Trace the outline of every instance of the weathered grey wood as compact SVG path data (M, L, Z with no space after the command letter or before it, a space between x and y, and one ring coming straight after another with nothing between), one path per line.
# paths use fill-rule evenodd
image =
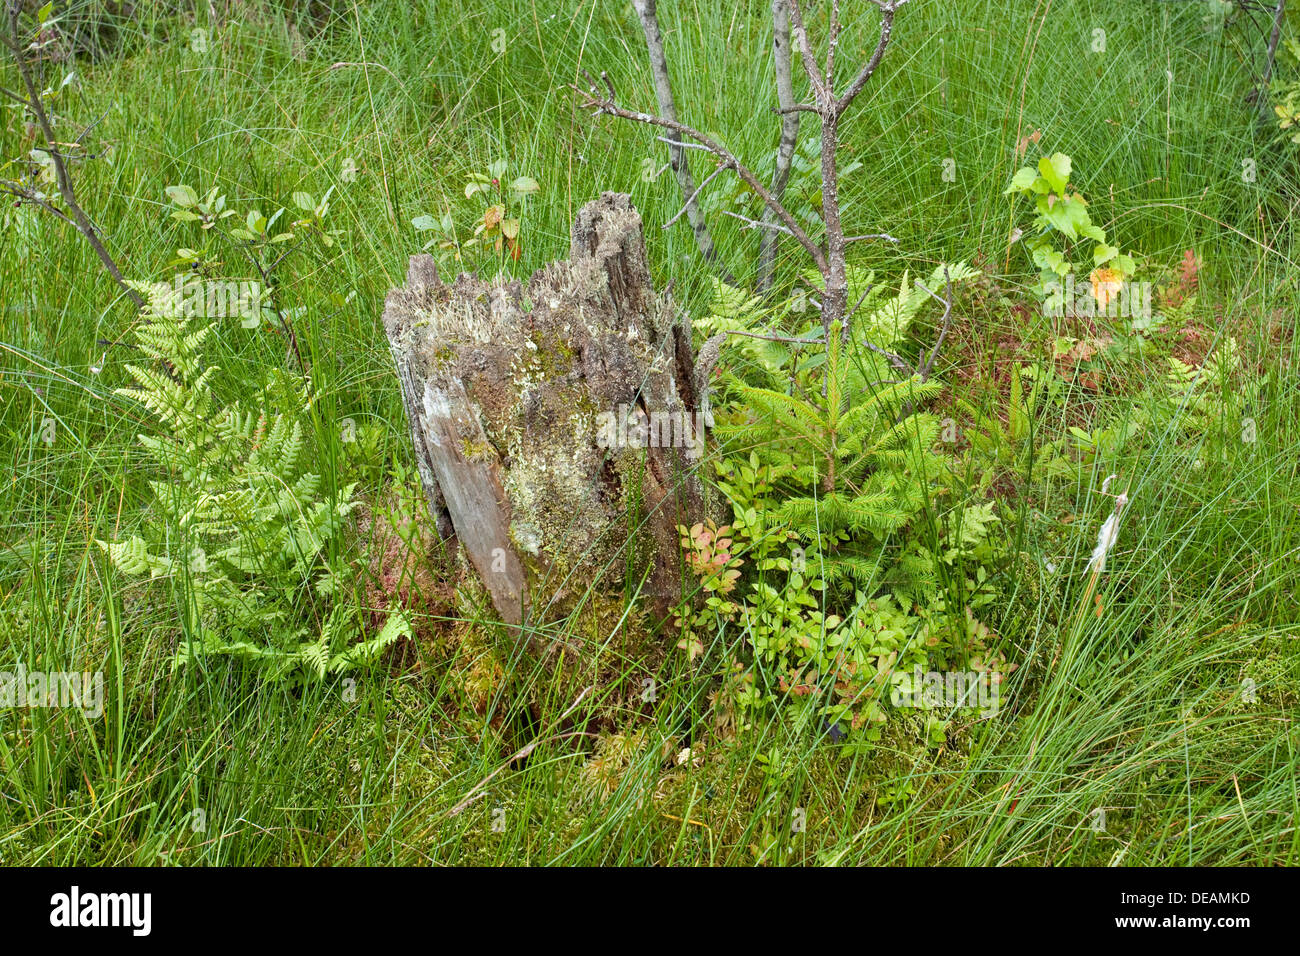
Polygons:
M419 428L425 439L425 453L462 547L487 586L505 623L516 625L522 622L524 586L524 572L510 540L499 459L492 450L461 383L453 379L438 383L426 379L419 412ZM466 449L483 449L479 452L467 454Z
M707 511L697 452L703 447L708 375L716 354L696 369L688 324L679 320L669 298L653 290L639 217L626 195L610 193L580 208L573 226L569 261L550 263L524 283L462 274L449 284L441 282L429 256L412 257L406 287L389 292L383 317L411 426L417 462L434 515L443 515L472 565L505 623L542 622L566 612L592 587L610 593L643 579L651 607L661 614L680 599L682 578L676 526L700 520ZM675 424L677 429L609 447L609 420L623 411Z
M422 431L414 426L419 419L420 400L421 394L412 380L410 365L400 359L396 344L399 338L389 334L390 345L399 379L405 409L415 443L416 463L428 501L430 512L440 537L447 538L453 533L452 524L431 466L431 461ZM406 288L418 295L431 290L438 280L437 264L427 255L410 256ZM400 316L394 315L394 322L401 322Z

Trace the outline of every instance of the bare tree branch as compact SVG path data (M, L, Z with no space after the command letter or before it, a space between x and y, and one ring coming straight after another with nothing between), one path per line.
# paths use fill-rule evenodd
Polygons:
M952 284L948 269L945 264L944 271L946 287L944 296L941 300L939 296L918 281L917 285L945 306L945 310L941 320L941 331L928 357L918 370L922 382L927 381L939 351L949 331L953 307Z
M863 340L868 349L886 358L893 367L906 371L913 371L907 363L901 356L875 345L869 341Z
M857 313L872 291L875 287L875 283L870 283L853 306L849 311L846 318L851 319Z
M832 0L832 11L829 34L825 71L825 87L833 96L834 86L834 64L842 25L841 21L840 0Z
M908 0L894 0L887 4L878 4L882 11L881 34L877 46L870 59L850 85L844 95L835 100L833 109L837 117L841 115L861 91L878 67L889 44L896 10Z
M824 341L829 342L830 329L838 323L843 335L849 335L849 322L865 300L865 295L849 310L846 249L850 243L872 239L896 243L897 238L885 232L846 236L841 216L837 160L840 118L877 71L891 41L895 14L908 0L870 0L881 13L880 35L871 57L857 72L841 96L835 93L836 58L842 34L842 0L831 0L826 61L819 66L811 46L800 0L772 0L778 95L777 114L783 117L781 145L771 188L766 187L726 147L709 136L678 121L674 109L664 107L667 71L654 12L654 0L633 0L648 34L662 116L621 108L607 79L604 93L587 71L584 108L635 122L657 126L674 134L673 138L661 137L680 157L688 147L712 152L725 168L730 168L765 202L761 221L728 211L724 213L766 233L760 245L758 284L761 292L771 287L777 239L782 233L793 236L812 259L824 281L820 309ZM826 232L825 245L814 242L782 202L797 135L798 114L811 111L821 118L821 212ZM928 377L951 324L951 281L939 338L915 371L898 355L866 341L866 347L885 358L895 368ZM793 51L797 51L812 89L814 104L796 102L793 90ZM693 204L699 189L682 187L689 206Z
M822 116L822 151L821 160L822 182L822 217L826 227L826 253L827 267L822 271L825 278L824 307L822 313L823 326L828 336L832 324L847 313L847 268L844 236L838 192L838 167L835 153L838 142L838 114L832 111Z
M794 98L792 67L789 0L772 0L774 32L773 43L778 109L782 119L780 140L777 153L771 193L778 202L782 201L789 178L798 136L800 115ZM774 281L776 256L778 251L778 234L768 230L760 239L757 285L760 294L768 293ZM772 224L777 216L771 206L764 206L763 223Z
M1276 54L1285 13L1285 0L1277 0L1273 13L1273 21L1266 52L1265 66L1259 83L1252 91L1248 99L1258 98L1260 107L1261 115L1268 115L1268 99L1265 93L1270 83L1275 63Z
M656 137L657 140L665 143L673 147L685 149L696 149L708 152L708 148L698 143L687 142L671 138L671 137L661 135Z
M795 46L800 49L806 71L818 95L821 119L822 216L826 226L825 268L821 270L825 279L825 293L821 319L827 336L834 322L845 320L847 313L847 269L845 252L847 244L841 220L836 156L839 121L844 111L865 85L880 63L889 44L895 12L907 0L874 0L881 13L881 36L871 58L857 75L843 96L837 98L834 91L834 57L841 29L839 0L833 0L830 18L828 51L824 79L820 78L810 46L799 0L790 1Z
M656 0L633 0L633 4L642 25L651 64L659 112L666 119L676 121L677 115L661 30L657 19ZM701 253L706 261L721 272L730 284L735 285L735 280L722 262L710 235L704 215L697 202L698 190L695 185L684 150L679 146L670 145L670 163L676 176L684 201L684 209ZM614 101L615 95L608 78L604 77L610 101Z
M15 0L7 0L9 33L4 42L9 47L28 95L26 104L36 118L54 167L57 187L69 214L63 218L70 219L91 246L108 273L140 309L145 305L143 297L127 284L119 268L100 240L97 229L77 201L72 181L46 110L27 55L27 47L21 41L20 4ZM49 204L37 203L47 208Z
M291 356L296 360L298 368L305 372L307 368L303 360L295 330L279 305L278 295L272 295L270 299L272 309L275 314L288 341L286 360ZM292 250L286 250L269 268L263 266L254 252L246 247L245 252L247 257L259 274L263 289L272 289L271 274L276 266Z
M729 210L724 210L723 214L737 219L746 224L741 228L751 229L760 228L773 230L788 235L794 235L787 226L779 223L770 223L757 220Z
M726 330L727 335L736 335L774 342L801 345L810 345L822 343L822 339L797 338L770 334L762 334L739 330Z
M27 202L40 208L62 221L76 227L76 223L64 213L37 195L29 189L11 180L0 182L0 193L13 196L23 202Z
M765 203L773 208L777 215L814 260L819 270L824 271L826 267L826 258L821 248L814 243L790 213L734 154L706 134L675 120L621 107L609 97L598 90L589 74L585 74L589 82L588 90L573 87L586 98L582 105L598 114L611 115L631 121L658 126L694 140L729 164L739 177L756 192Z
M701 182L691 195L687 197L682 208L661 227L667 230L684 214L694 205L697 197L713 179L726 170L730 169L729 165L722 163Z
M821 114L820 108L812 104L798 103L783 107L773 108L772 112L779 115L794 112L809 112Z
M798 0L790 0L790 8L793 44L800 54L802 63L818 102L819 112L824 112L833 99L833 93L824 86L816 60L811 49L801 9Z

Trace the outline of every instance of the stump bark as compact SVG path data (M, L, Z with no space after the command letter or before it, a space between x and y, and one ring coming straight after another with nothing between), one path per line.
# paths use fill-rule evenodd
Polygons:
M640 217L625 194L606 193L581 208L572 227L570 258L542 267L526 283L461 274L449 284L439 280L433 260L424 254L411 257L406 285L388 293L383 318L402 389L420 474L441 535L453 537L505 623L530 629L569 613L584 596L638 591L654 613L662 615L681 598L683 580L677 526L701 520L709 509L698 468L709 424L708 383L720 344L711 340L697 357L692 350L690 324L651 283Z

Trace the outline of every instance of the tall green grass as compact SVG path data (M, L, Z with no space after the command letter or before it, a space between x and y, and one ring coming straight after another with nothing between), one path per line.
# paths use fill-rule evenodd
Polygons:
M632 863L1276 864L1297 860L1297 598L1300 486L1293 447L1300 403L1295 384L1294 153L1279 150L1244 102L1257 45L1243 28L1207 33L1201 4L1076 0L912 2L900 14L893 49L846 124L842 158L864 164L844 185L849 223L887 230L901 242L865 252L868 263L892 275L982 254L1013 296L1032 271L1009 236L1018 214L1001 190L1018 164L1016 141L1038 129L1045 149L1068 153L1095 220L1153 264L1171 264L1189 247L1204 258L1201 321L1216 335L1228 328L1267 373L1255 445L1191 469L1200 452L1170 435L1097 464L1092 480L1023 489L1008 519L1028 560L993 625L1018 663L997 718L960 728L941 749L908 746L909 716L874 754L843 755L815 725L775 721L727 739L707 733L712 677L674 658L659 676L653 716L628 723L622 749L606 744L603 794L581 718L610 701L548 704L526 760L514 761L438 667L376 669L352 686L268 687L223 662L171 672L184 604L111 572L93 540L132 532L149 509L136 410L112 391L128 383L120 340L137 317L71 228L10 209L0 243L0 665L104 671L106 713L94 722L73 711L0 711L0 861L37 864ZM168 219L164 185L218 185L243 207L278 208L294 190L335 191L339 246L295 261L286 304L307 307L297 325L318 397L313 419L327 488L342 483L344 417L379 430L364 495L379 501L389 464L410 461L409 438L378 314L423 239L409 221L457 202L464 175L499 158L543 184L525 214L519 275L565 254L572 213L604 189L628 191L643 216L655 275L698 315L710 285L685 226L661 230L681 201L670 175L642 178L667 158L650 131L583 115L569 86L583 69L606 70L626 104L654 103L637 21L628 4L431 0L413 4L335 2L319 20L271 3L241 3L216 24L205 6L146 6L110 53L75 65L80 78L61 113L93 129L106 158L76 167L79 194L129 277L159 279L192 232ZM660 4L682 117L751 158L776 148L767 2ZM1101 591L1106 611L1072 632L1087 554L1111 505L1096 492L1110 471L1130 479L1130 513ZM245 397L286 352L280 336L230 327L214 342L225 401ZM1045 349L1049 332L994 306L959 317L961 337L995 355L1003 339ZM709 198L710 226L732 272L752 278L757 240ZM842 62L874 44L872 19L846 29ZM31 148L10 115L0 142L7 158ZM1094 400L1093 417L1123 415L1123 394ZM213 29L207 55L188 51L191 28ZM1244 674L1261 674L1257 704L1239 702ZM726 633L706 659L719 662L742 635ZM801 265L791 244L780 266L788 279ZM612 643L601 651L616 669L630 668ZM1095 29L1105 30L1105 53L1091 51ZM349 157L360 171L354 183L340 175ZM964 371L955 351L940 373Z

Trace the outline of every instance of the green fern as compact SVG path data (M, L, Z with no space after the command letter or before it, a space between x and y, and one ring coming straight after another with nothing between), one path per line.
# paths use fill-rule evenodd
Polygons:
M941 386L918 375L882 385L868 377L887 373L880 363L859 354L850 357L836 327L825 349L824 368L800 376L790 393L733 378L728 381L731 397L746 412L720 416L716 433L724 445L747 453L752 447L761 462L769 466L782 500L776 514L817 553L820 571L833 591L874 590L888 583L910 591L932 586L934 581L900 581L894 559L887 553L893 536L923 510L945 469L933 449L940 425L935 416L910 410L941 392Z
M871 271L855 268L849 275L850 297L858 306L849 336L836 324L825 337L815 313L804 319L791 299L772 307L719 282L711 316L699 323L710 334L722 329L760 334L733 338L753 361L730 369L716 413L715 433L722 449L717 486L731 503L732 519L724 531L748 577L743 592L702 585L709 594L701 611L680 614L686 630L680 648L704 647L704 632L733 624L742 630L747 645L726 685L743 727L751 724L772 707L795 714L811 706L818 720L869 743L880 739L891 684L937 653L970 654L954 635L994 594L985 564L998 559L990 542L999 519L992 501L967 505L950 459L938 453L941 422L924 407L943 387L922 374L900 374L880 350L908 355L916 345L907 341L920 310L946 282L942 265L922 284L903 279L899 289L877 288ZM961 265L946 267L951 282L965 281L975 272Z
M154 494L153 518L141 532L124 541L97 542L122 574L170 580L186 597L188 618L196 624L176 654L177 667L201 656L216 654L245 658L275 680L293 675L325 676L369 663L383 648L410 631L409 622L395 614L377 637L363 643L355 612L327 608L327 598L340 592L353 572L336 556L346 517L355 507L352 484L342 489L334 501L322 495L321 476L307 469L308 449L302 422L311 402L305 379L277 372L263 388L255 409L234 404L218 408L211 386L219 370L202 362L201 351L213 328L185 316L171 287L133 282L148 302L135 334L141 353L154 362L126 366L135 384L117 393L142 405L157 426L157 433L137 436L161 477L148 482ZM303 619L325 620L318 628L297 625Z

